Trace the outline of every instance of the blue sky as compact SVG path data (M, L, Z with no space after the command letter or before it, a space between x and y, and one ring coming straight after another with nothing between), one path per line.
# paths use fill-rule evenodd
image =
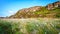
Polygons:
M57 1L59 0L0 0L0 17L4 17L9 16L14 14L19 10L25 8L27 8L35 6L45 6L50 3L52 3Z

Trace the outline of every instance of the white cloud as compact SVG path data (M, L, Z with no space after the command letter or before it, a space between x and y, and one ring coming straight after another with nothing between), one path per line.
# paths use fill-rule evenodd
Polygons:
M9 10L7 13L9 16L15 14L15 11Z
M9 14L13 14L15 12L11 11L8 11Z

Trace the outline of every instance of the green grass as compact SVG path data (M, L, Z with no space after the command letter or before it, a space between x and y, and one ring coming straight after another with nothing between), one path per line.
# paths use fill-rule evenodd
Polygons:
M12 21L9 21L9 20L0 20L0 34L59 34L60 33L60 19L48 19L46 18L46 19L43 19L43 18L34 19L34 20L32 19L31 21L29 18L28 20L20 20L19 22L18 20L15 21L13 20ZM18 22L17 21L18 21Z

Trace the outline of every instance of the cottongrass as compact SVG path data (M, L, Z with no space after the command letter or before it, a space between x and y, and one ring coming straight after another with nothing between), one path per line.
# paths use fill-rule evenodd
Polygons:
M60 34L60 19L55 19L47 18L49 19L45 18L34 18L36 19L33 18L29 19L31 18L27 19L4 19L0 20L0 24L4 24L0 26L0 34L5 34L3 33L10 34ZM8 28L6 32L6 29L4 29L7 25L7 29L8 27L9 29ZM3 25L4 25L4 26L3 27ZM9 27L9 25L10 25L10 26ZM3 30L3 31L2 32L2 30ZM8 33L9 32L11 33Z

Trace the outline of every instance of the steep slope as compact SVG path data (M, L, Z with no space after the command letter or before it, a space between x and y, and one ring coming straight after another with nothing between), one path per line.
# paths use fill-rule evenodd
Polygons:
M19 10L15 15L10 16L10 18L33 18L42 17L55 18L59 18L60 16L60 1L56 1L58 2L55 2L51 4L49 4L45 7L40 6L36 6L32 7Z

